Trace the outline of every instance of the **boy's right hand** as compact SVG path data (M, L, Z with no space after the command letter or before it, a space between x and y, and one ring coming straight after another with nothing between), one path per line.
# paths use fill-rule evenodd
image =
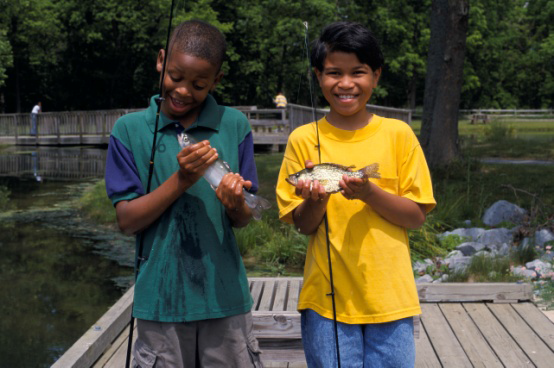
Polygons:
M179 174L180 179L184 181L187 188L191 186L201 178L209 166L215 162L218 158L217 150L211 147L208 140L205 140L183 148L177 155L177 159L180 167Z
M321 202L329 198L329 196L326 192L324 188L319 182L318 180L310 181L312 180L299 180L296 186L295 193L298 196L300 196L304 199L309 199L314 201ZM309 169L313 168L315 166L311 160L305 160L305 167Z

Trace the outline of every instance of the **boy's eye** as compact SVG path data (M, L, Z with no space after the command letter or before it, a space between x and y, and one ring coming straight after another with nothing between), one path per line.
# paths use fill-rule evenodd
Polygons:
M182 78L173 76L168 74L170 78L173 82L178 82L182 80Z
M201 90L205 89L207 86L203 84L194 84L194 87L195 89L200 91Z

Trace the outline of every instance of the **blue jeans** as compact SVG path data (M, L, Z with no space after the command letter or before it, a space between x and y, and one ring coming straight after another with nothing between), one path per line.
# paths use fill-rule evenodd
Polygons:
M30 135L36 135L37 133L37 114L33 113L31 113L31 128Z
M363 367L367 368L380 367L402 368L415 367L415 344L413 334L413 317L386 323L374 324L353 324L337 323L341 368ZM308 367L329 368L337 368L337 363L335 339L333 320L322 317L311 309L301 311L301 327L303 344Z

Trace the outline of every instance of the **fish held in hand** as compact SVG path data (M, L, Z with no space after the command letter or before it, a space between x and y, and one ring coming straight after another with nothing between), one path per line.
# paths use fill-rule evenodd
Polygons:
M228 164L220 159L217 159L205 172L203 176L214 190L216 190L224 176L231 172ZM265 199L249 192L243 188L243 193L246 204L252 209L252 215L255 220L260 220L262 216L262 211L270 208L271 204ZM190 135L185 132L178 134L177 138L181 148L197 143L197 141Z
M364 179L369 178L380 178L378 163L374 163L356 171L351 170L355 166L346 166L330 163L321 163L323 164L314 165L314 167L309 169L307 168L300 171L285 178L287 182L295 187L300 180L304 181L308 180L312 181L317 180L322 185L327 193L335 193L340 191L339 181L346 175L353 178L360 178Z

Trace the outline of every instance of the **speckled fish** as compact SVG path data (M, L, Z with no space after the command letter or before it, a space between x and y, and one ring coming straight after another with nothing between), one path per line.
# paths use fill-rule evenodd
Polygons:
M379 163L374 163L356 171L351 170L355 166L349 166L351 167L330 163L323 163L314 166L312 169L304 169L296 173L289 176L285 180L295 187L300 179L301 181L309 180L313 181L317 179L324 188L327 193L335 193L340 191L339 181L342 180L343 175L355 178L380 178L379 170Z
M203 176L213 189L216 190L224 176L231 171L227 163L218 158L205 172ZM246 204L252 209L252 215L255 220L260 220L262 216L262 211L271 207L271 204L266 199L248 192L243 187L243 193ZM181 148L197 143L197 141L190 135L183 132L177 136Z

